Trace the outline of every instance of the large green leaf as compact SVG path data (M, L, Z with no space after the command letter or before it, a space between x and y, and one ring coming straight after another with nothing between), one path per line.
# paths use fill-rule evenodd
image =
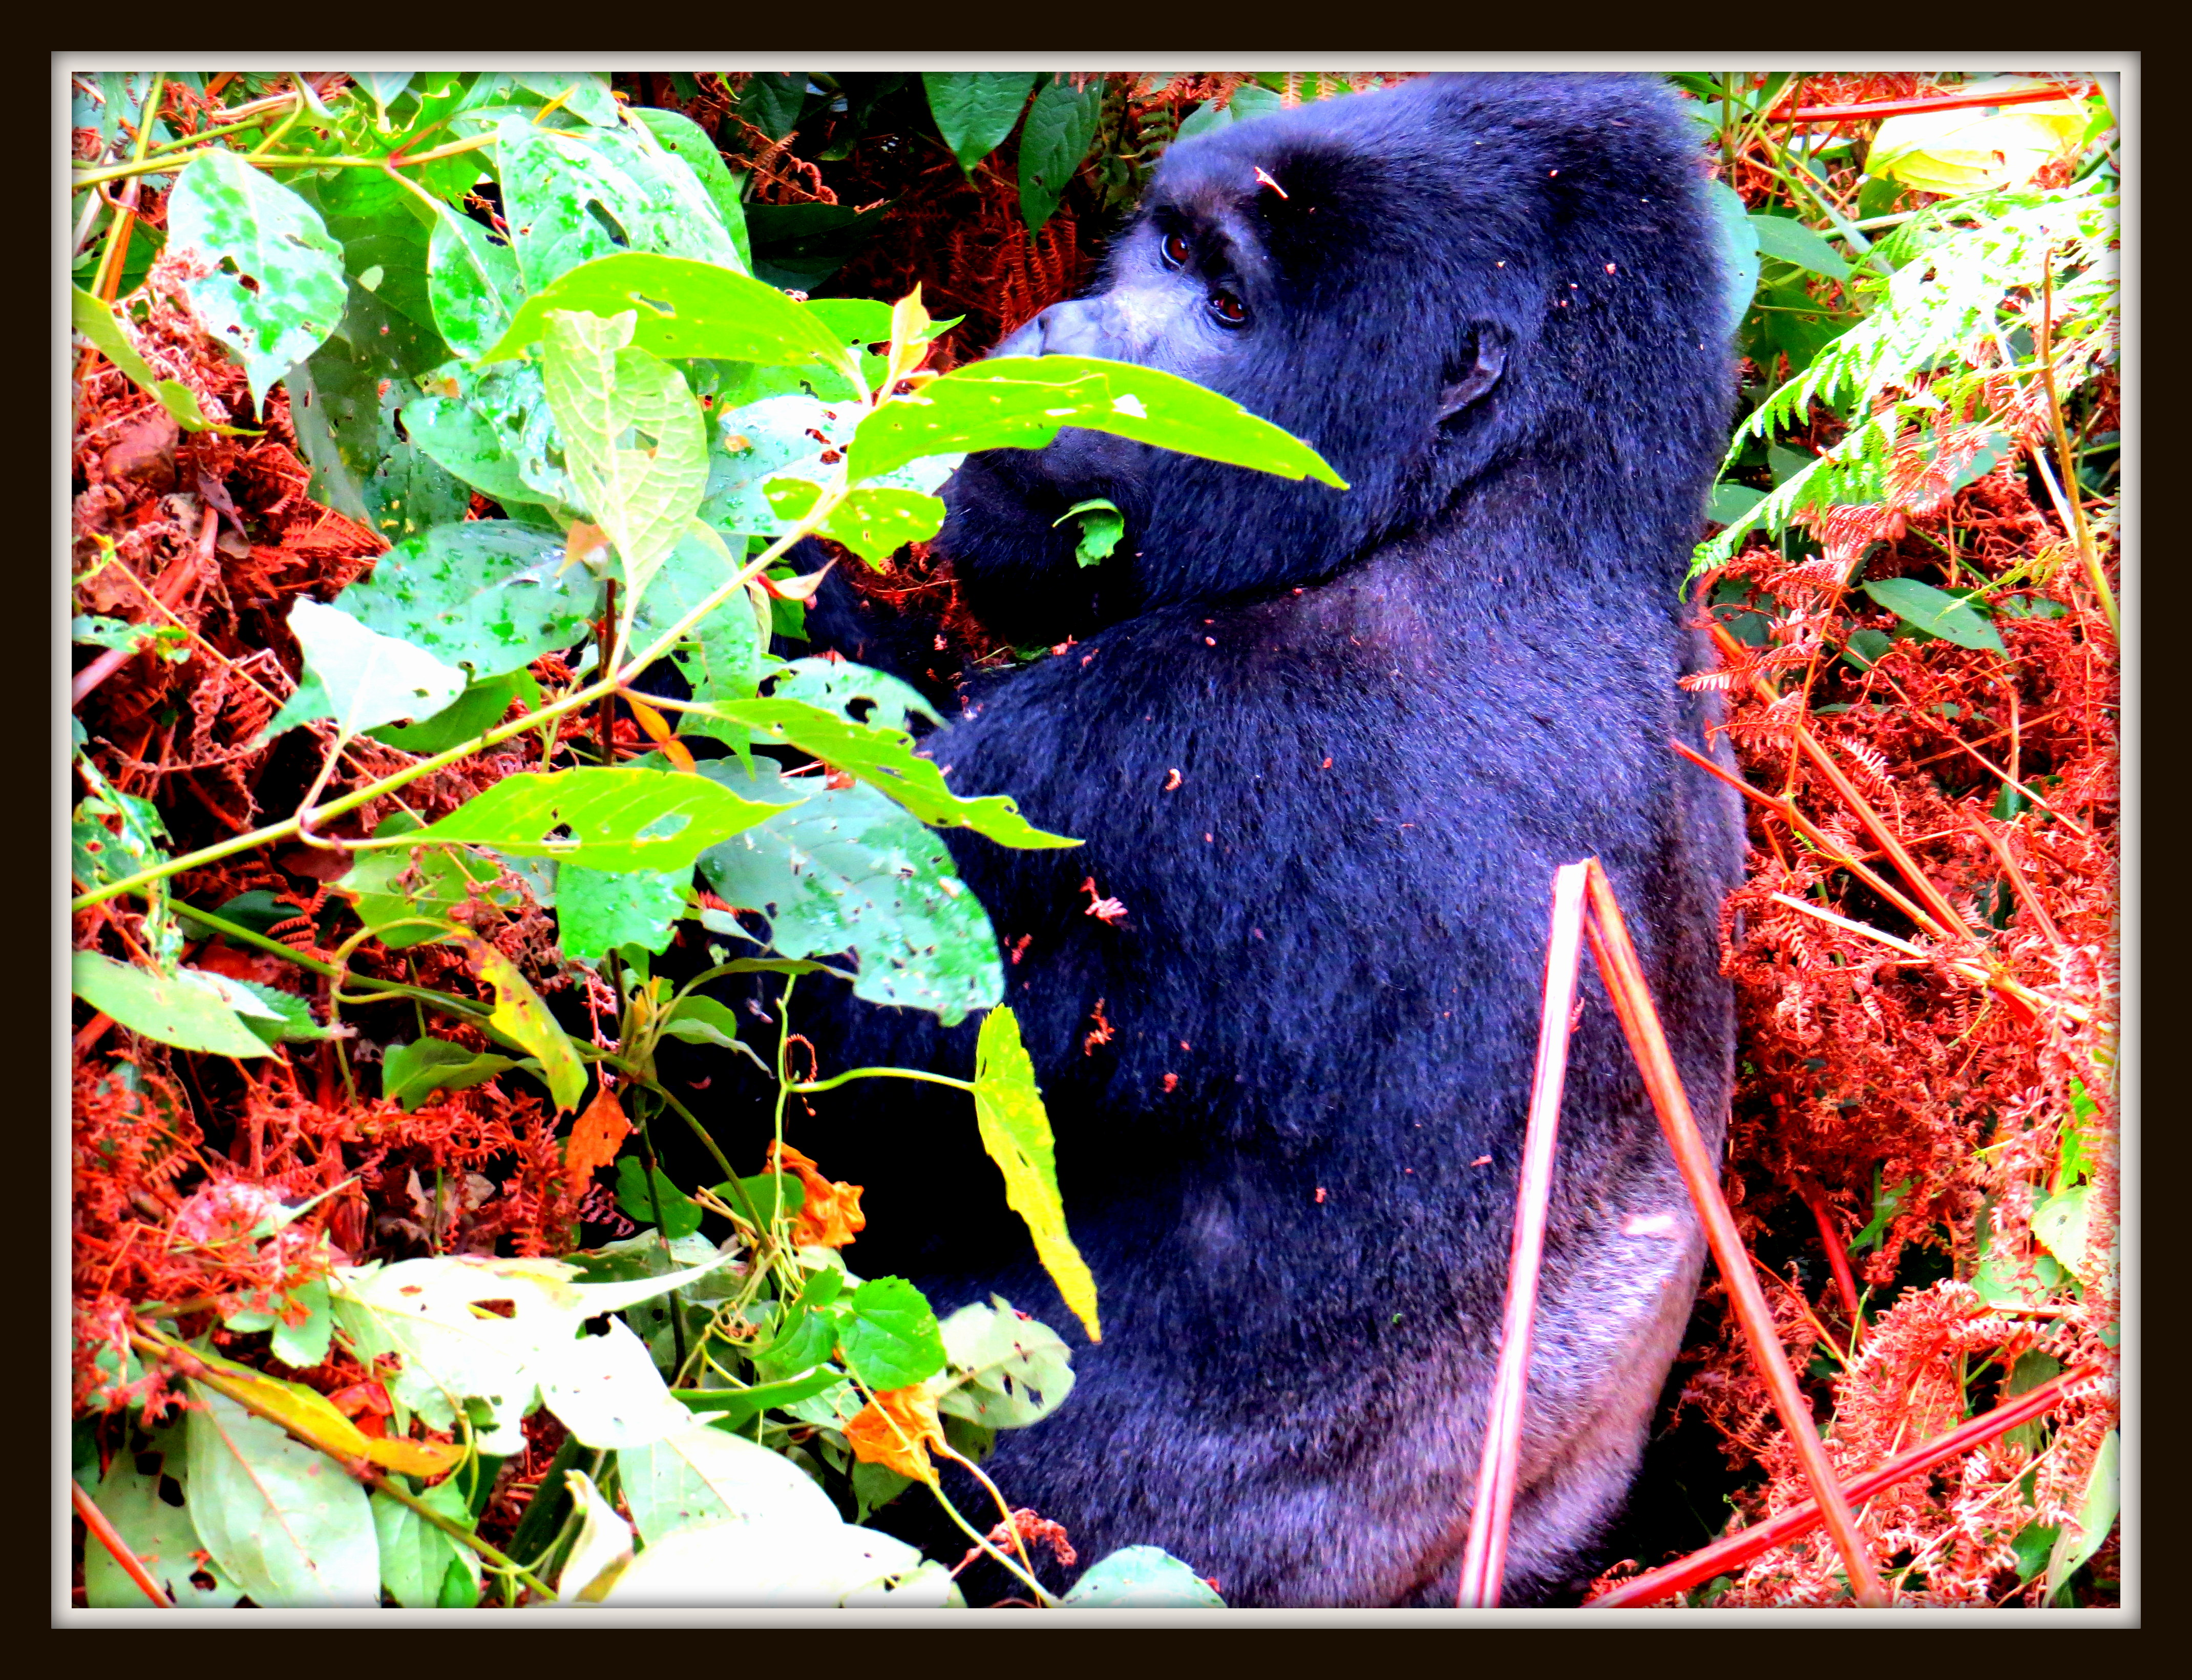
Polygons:
M644 129L603 129L584 134L541 128L515 114L500 119L496 129L499 177L519 270L528 290L535 293L581 264L629 249L736 267L739 257L719 214L689 166L657 145Z
M923 386L915 396L884 403L860 422L846 466L852 483L870 481L922 455L1002 447L1042 449L1067 426L1109 432L1143 443L1295 479L1310 477L1343 490L1346 484L1311 447L1217 393L1158 370L1087 357L998 357L955 369Z
M1190 1567L1155 1546L1135 1546L1113 1552L1090 1567L1059 1602L1073 1608L1223 1609L1225 1603Z
M943 1321L939 1328L950 1363L967 1376L939 1396L939 1409L989 1428L1023 1427L1042 1420L1064 1403L1076 1380L1065 1340L1045 1324L1017 1312L1002 1296L993 1295L989 1303L968 1303Z
M717 708L723 719L751 729L756 737L785 741L873 786L932 826L967 826L1002 845L1019 849L1068 848L1082 843L1036 829L1022 818L1014 802L1007 795L962 798L950 791L934 763L913 752L910 738L904 731L853 723L798 700L772 697Z
M251 1414L214 1390L191 1381L187 1386L195 1405L186 1417L189 1507L197 1534L222 1571L263 1609L370 1608L379 1603L380 1563L375 1530L366 1491L327 1456L292 1439L279 1426Z
M193 307L210 334L243 363L255 403L263 403L267 389L323 342L343 316L347 294L341 251L310 203L227 150L201 151L180 174L168 203L170 252L195 250L209 264L209 271L186 285Z
M626 582L625 611L631 610L669 551L681 541L705 490L708 472L706 431L700 409L677 370L645 351L630 349L634 317L629 312L607 319L579 311L550 314L543 363L544 385L564 444L567 470L596 521L614 542Z
M690 866L704 850L768 817L781 804L751 802L706 777L636 768L591 767L553 773L526 772L508 776L408 839L486 845L514 856L548 857L597 870L655 872Z
M1819 234L1797 220L1754 213L1748 217L1755 235L1757 252L1766 256L1776 258L1830 279L1847 279L1852 271L1848 264Z
M371 576L345 591L335 603L368 629L409 643L447 665L463 665L482 677L518 671L545 654L567 650L586 637L599 603L600 583L584 565L569 561L564 540L551 534L507 521L480 520L446 525L400 543L377 559Z
M1019 199L1022 218L1030 232L1039 229L1053 210L1065 187L1087 154L1099 123L1104 91L1100 79L1076 90L1067 76L1059 73L1040 88L1028 114L1018 154Z
M770 1532L808 1526L835 1527L842 1523L835 1505L817 1483L784 1456L711 1426L703 1426L644 1446L619 1450L618 1462L623 1491L639 1534L649 1546L678 1530L726 1521L767 1525Z
M196 970L164 974L114 961L96 952L79 950L72 954L71 986L75 995L130 1031L185 1049L238 1058L268 1054L268 1047L249 1028L221 993Z
M791 299L779 290L728 267L653 254L626 252L601 256L536 291L517 313L507 332L482 358L489 361L513 357L545 335L547 316L555 311L580 311L607 317L632 311L637 317L631 346L668 360L701 358L778 365L841 365L847 351L827 319Z
M1995 627L1967 601L1913 579L1899 578L1864 583L1864 591L1877 603L1920 630L1964 648L2006 654L2006 649Z
M468 1089L519 1064L510 1057L474 1051L446 1041L423 1037L412 1044L391 1043L384 1050L381 1077L383 1099L400 1101L406 1112L414 1112L437 1091L453 1092Z
M467 673L398 638L372 631L345 611L300 596L292 604L288 622L304 654L304 668L296 690L261 734L261 740L314 718L334 717L340 735L346 738L389 722L427 719L453 702L467 685Z
M444 206L437 206L438 219L431 237L427 267L428 290L437 325L444 340L457 355L475 361L503 335L523 295L515 257L507 241L473 220Z
M780 779L765 765L753 782L732 762L718 760L703 766L703 773L760 797L802 796L801 803L702 853L699 865L711 889L728 903L768 917L772 948L792 958L850 951L859 967L854 994L872 1003L928 1009L947 1026L1000 1001L1004 975L993 929L978 899L961 884L949 850L935 833L871 787L830 788L818 778Z
M505 506L522 503L577 507L579 498L565 470L562 443L550 410L539 366L532 362L477 369L452 361L425 379L426 394L411 398L401 410L404 429L416 444L451 472Z
M334 883L335 890L351 899L360 922L391 948L406 948L446 936L447 929L393 924L424 918L447 923L458 908L476 897L505 908L515 908L522 900L514 891L493 888L499 871L496 862L456 848L435 846L408 851L391 849L359 854L350 871ZM378 839L417 831L415 820L399 813L384 821L374 831Z
M978 1037L973 1097L981 1141L1004 1177L1007 1202L1028 1226L1039 1259L1093 1342L1101 1340L1095 1283L1068 1232L1057 1179L1052 1130L1015 1017L1009 1009L999 1007L985 1018Z
M902 1277L889 1277L865 1281L840 1306L839 1345L848 1367L872 1391L889 1391L922 1383L945 1369L945 1351L939 1325L929 1303L916 1287Z
M540 705L539 688L527 671L520 669L471 683L456 701L426 721L417 724L381 726L370 732L374 738L408 752L424 756L439 753L480 735L500 722L513 702L522 699L528 711Z
M669 947L676 922L688 912L691 871L689 866L659 873L643 871L608 872L565 862L559 868L557 914L559 945L566 958L597 963L613 949L631 944L658 954Z
M650 107L633 108L630 117L643 125L661 149L682 161L690 169L715 209L737 254L739 269L750 272L751 265L739 178L734 178L714 142L699 125L681 111Z
M243 1591L215 1566L201 1565L194 1555L203 1549L187 1511L188 1477L183 1427L179 1423L153 1433L146 1453L116 1452L94 1491L94 1501L123 1541L180 1609L225 1609L236 1603ZM89 1540L83 1549L86 1604L93 1609L146 1608L150 1602L100 1542ZM182 1489L186 1504L169 1505L161 1495L163 1479L174 1479ZM203 1569L211 1583L201 1588L192 1579ZM149 1460L149 1470L140 1471L139 1460Z
M928 71L922 74L928 104L939 134L970 177L975 164L1010 135L1036 77L1036 72Z

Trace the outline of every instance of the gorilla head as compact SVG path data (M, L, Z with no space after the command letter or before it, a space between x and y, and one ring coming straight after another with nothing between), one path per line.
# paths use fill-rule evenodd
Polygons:
M996 451L970 461L950 497L958 520L942 537L976 613L1019 643L1053 642L1151 607L1312 582L1448 506L1461 489L1504 460L1617 469L1623 526L1660 552L1672 528L1694 525L1698 477L1722 447L1729 358L1690 126L1668 102L1613 78L1440 77L1238 124L1174 146L1162 160L1143 210L1114 247L1100 293L1049 308L997 348L998 356L1067 353L1144 363L1215 388L1320 449L1353 489L1282 482L1092 433L1070 431L1045 452ZM1128 540L1099 569L1076 564L1072 523L1053 529L1066 506L1100 494L1127 513Z
M1071 431L1044 449L973 455L948 487L945 551L976 614L1017 643L1080 643L980 685L928 747L963 794L1013 793L1032 821L1086 841L1079 852L1005 852L959 830L944 837L1013 955L1006 983L1052 1113L1068 1220L1102 1292L1105 1341L1076 1350L1079 1386L1053 1418L999 1437L996 1482L1069 1529L1086 1557L1138 1542L1164 1546L1247 1604L1451 1603L1496 1350L1554 868L1596 854L1627 907L1693 1105L1716 1141L1729 1089L1734 1021L1716 948L1717 906L1740 860L1740 819L1721 788L1668 750L1670 736L1702 746L1710 702L1677 687L1699 656L1677 590L1724 435L1732 370L1701 164L1679 103L1644 77L1436 77L1236 125L1173 147L1095 296L1047 311L1003 348L1133 358L1211 386L1314 444L1353 486L1344 493ZM1561 1591L1623 1500L1693 1294L1704 1246L1601 989L1589 974L1572 1052L1508 1570L1510 1602ZM814 1151L871 1188L859 1269L911 1274L943 1311L991 1292L1058 1318L1023 1230L964 1213L996 1186L959 1099L920 1085L878 1102L871 1083L816 1099ZM968 1068L972 1034L907 1011L851 1009L802 1026L831 1063ZM1084 569L1061 515L1091 496L1116 502L1127 530L1112 558ZM838 595L813 622L855 659L888 639ZM1090 883L1126 914L1090 916Z

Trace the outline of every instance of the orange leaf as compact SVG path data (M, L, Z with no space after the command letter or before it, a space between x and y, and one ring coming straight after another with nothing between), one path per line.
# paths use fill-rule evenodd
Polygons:
M854 1241L854 1234L865 1228L865 1220L859 1204L865 1186L825 1180L810 1158L788 1146L772 1143L769 1164L775 1171L791 1171L799 1178L805 1192L805 1202L796 1220L792 1234L794 1245L840 1248Z
M584 521L574 522L566 536L566 565L579 563L595 552L607 546L610 540L604 529Z
M626 690L621 695L638 722L678 770L689 774L698 774L696 763L689 750L671 731L659 711Z
M599 1087L597 1094L574 1123L566 1151L566 1166L574 1176L590 1175L597 1168L611 1163L631 1129L614 1093L605 1087Z
M936 1402L922 1385L877 1392L873 1400L844 1426L843 1432L857 1459L882 1465L902 1476L933 1483L938 1477L928 1455L928 1443L932 1439L939 1448L945 1445Z

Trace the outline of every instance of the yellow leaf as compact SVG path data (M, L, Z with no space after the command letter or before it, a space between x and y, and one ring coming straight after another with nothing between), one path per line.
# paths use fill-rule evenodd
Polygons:
M1915 113L1888 118L1876 133L1868 155L1867 171L1925 191L1953 195L1985 188L2006 190L2023 185L2050 163L2075 154L2090 119L2083 104L2072 99L1998 108L1984 107Z
M462 941L477 965L478 974L494 987L497 1000L488 1026L539 1060L549 1089L559 1110L574 1109L585 1085L585 1069L568 1037L513 962L488 943L475 937Z
M384 1468L425 1478L434 1478L448 1473L464 1460L465 1449L459 1444L415 1441L400 1438L367 1438L364 1455Z
M1093 1341L1101 1342L1095 1281L1068 1233L1056 1174L1053 1133L1015 1017L1008 1008L998 1007L984 1020L978 1040L973 1094L980 1136L985 1148L1003 1174L1008 1203L1027 1224L1040 1260Z

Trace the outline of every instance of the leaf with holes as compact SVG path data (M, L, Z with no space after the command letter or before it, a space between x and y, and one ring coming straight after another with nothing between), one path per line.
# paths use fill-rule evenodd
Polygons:
M447 664L465 666L479 678L517 671L545 654L566 650L586 638L602 593L599 581L584 564L569 559L566 541L553 534L505 520L481 520L447 525L398 544L380 557L370 577L345 590L335 604L371 630L408 642Z
M1058 1184L1052 1131L1016 1019L1010 1009L999 1007L985 1018L978 1037L973 1095L981 1141L1004 1177L1007 1202L1026 1222L1042 1263L1093 1342L1101 1340L1094 1280L1068 1232Z
M703 850L766 819L782 805L746 799L705 777L647 769L591 767L554 773L524 772L508 776L409 838L490 846L508 855L552 858L593 869L622 872L689 867Z
M524 296L515 256L507 240L445 205L437 205L437 220L430 239L427 263L428 293L437 326L451 351L474 362L502 336Z
M415 444L444 468L505 506L522 504L575 509L580 499L565 469L563 444L548 404L539 369L531 362L476 369L454 360L422 380L427 394L411 399L401 410L402 426Z
M120 963L94 951L78 950L72 954L71 986L75 996L132 1032L187 1050L237 1057L267 1055L268 1048L219 991L191 977L191 970L168 975Z
M487 1027L539 1060L544 1078L559 1110L574 1109L585 1086L585 1068L568 1036L513 961L492 945L475 937L461 940L472 957L481 979L494 986L496 1002Z
M666 360L703 358L769 365L842 367L851 357L825 316L805 307L772 286L729 268L688 259L637 252L602 254L536 290L515 315L508 330L482 359L490 361L515 357L545 335L547 315L556 311L579 311L606 317L634 311L636 319L631 346Z
M929 1009L949 1026L1002 996L1003 972L994 930L981 904L961 883L948 849L935 833L871 787L830 788L814 778L780 779L772 767L757 764L754 780L729 759L703 764L702 774L769 798L803 794L800 803L701 854L699 868L712 890L728 903L768 917L772 948L791 958L850 952L858 967L854 994L871 1002Z
M523 116L510 115L497 123L495 144L505 210L521 276L528 290L537 294L558 278L591 261L632 249L736 266L737 250L699 181L682 161L619 129L582 133L540 128Z
M951 1365L965 1374L939 1394L939 1409L989 1428L1024 1428L1054 1412L1070 1391L1075 1380L1068 1346L1053 1329L1015 1311L1002 1296L992 1294L990 1303L968 1303L942 1321L940 1330Z
M669 947L677 921L689 912L690 866L663 872L639 871L609 872L565 863L559 867L557 909L558 944L567 959L597 963L618 947L633 945L658 954Z
M243 1597L243 1590L210 1563L202 1566L194 1555L204 1548L191 1521L185 1429L180 1422L153 1432L145 1454L115 1453L94 1491L94 1502L114 1526L119 1536L180 1609L226 1609ZM83 1547L86 1606L94 1609L142 1609L149 1601L102 1545L94 1540ZM175 1480L183 1492L183 1503L170 1505L161 1496L163 1481ZM201 1586L192 1579L203 1570L209 1584ZM148 1471L137 1468L140 1458L151 1461Z
M550 313L543 361L543 383L564 445L567 471L596 521L614 542L627 588L623 608L629 614L668 554L682 539L708 483L707 437L702 414L680 374L648 353L630 349L633 317L628 313L608 319L575 311Z
M381 723L432 717L463 693L469 678L461 668L443 663L407 641L368 629L345 611L300 596L291 606L288 622L303 652L304 668L295 692L257 738L260 742L301 723L323 717L334 718L340 738L347 739Z
M1347 485L1310 446L1217 393L1160 370L1095 358L1059 355L1039 357L998 357L954 369L922 386L916 395L885 403L860 420L846 467L851 483L865 483L923 455L1002 447L1042 449L1066 427L1105 431L1139 442L1294 479L1310 477L1343 490Z
M210 269L185 287L200 321L243 364L254 402L263 403L267 389L321 344L343 317L347 294L342 253L311 205L232 151L215 149L201 152L183 169L168 201L169 253L198 252Z

